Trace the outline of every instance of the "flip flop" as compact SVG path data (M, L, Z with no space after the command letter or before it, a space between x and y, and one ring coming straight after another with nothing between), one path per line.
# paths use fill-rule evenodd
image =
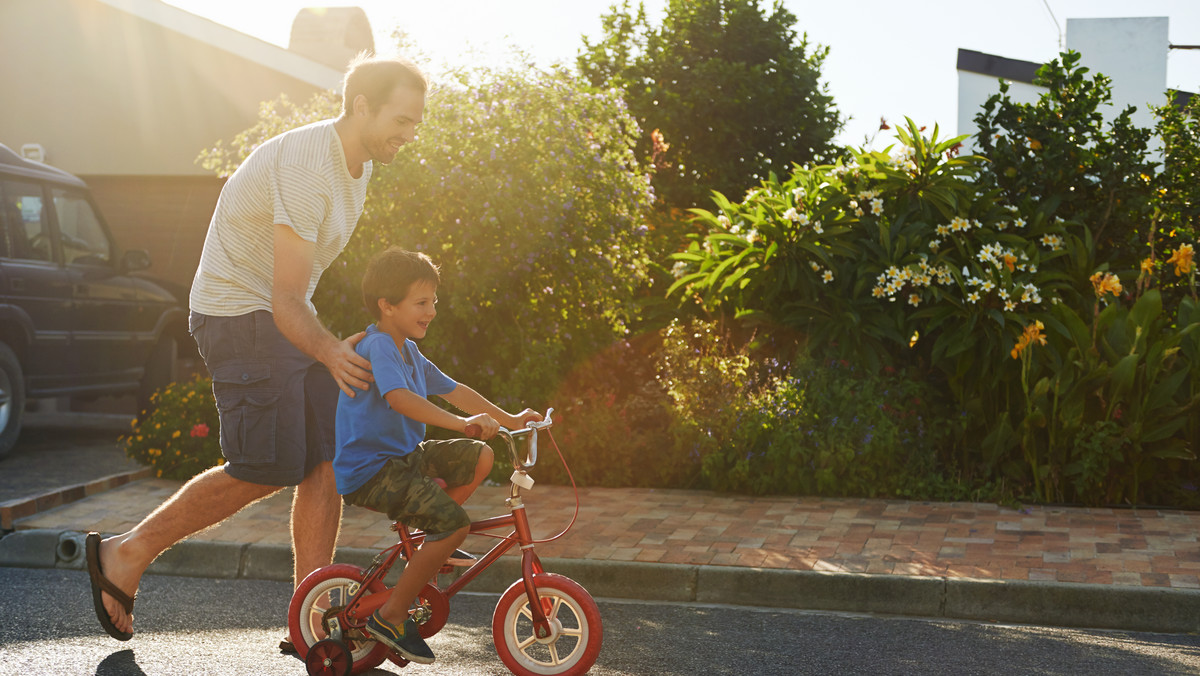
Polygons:
M133 636L132 632L123 632L116 627L104 606L102 599L102 592L108 593L123 606L126 612L132 613L135 598L130 597L104 576L100 566L99 556L100 536L98 532L89 532L86 537L86 558L92 593L95 612L100 623L107 633L113 638L120 641L129 641Z

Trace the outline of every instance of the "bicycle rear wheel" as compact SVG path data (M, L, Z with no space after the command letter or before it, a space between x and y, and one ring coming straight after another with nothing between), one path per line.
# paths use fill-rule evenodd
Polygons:
M329 611L344 606L362 585L363 569L347 564L334 564L315 571L305 578L293 594L288 610L289 628L292 641L301 658L306 658L310 648L329 636L324 621ZM359 674L380 665L387 658L388 648L356 630L350 630L343 624L343 641L353 660L352 674ZM368 593L379 593L387 589L383 583L377 581L368 588Z

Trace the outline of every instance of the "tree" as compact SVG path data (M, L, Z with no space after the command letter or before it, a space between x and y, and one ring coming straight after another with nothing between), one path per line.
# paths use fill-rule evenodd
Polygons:
M614 92L597 93L567 73L514 68L466 72L432 89L417 140L403 148L393 164L375 167L363 217L345 252L325 273L313 300L326 324L344 336L362 329L371 319L362 306L359 282L369 256L393 244L429 253L441 267L438 317L421 349L450 375L477 387L502 406L546 405L561 378L574 364L623 337L637 310L631 298L647 273L643 222L651 201L645 174L635 157L636 125ZM205 166L226 174L263 139L303 123L337 115L337 96L323 95L304 106L265 104L258 126L206 154Z
M740 194L773 172L785 173L793 162L804 164L828 154L841 122L832 100L819 81L821 67L829 48L809 45L806 35L798 37L793 27L797 19L777 0L768 15L760 7L760 0L670 0L662 26L652 28L640 3L635 16L626 0L603 17L604 36L595 45L586 40L577 61L580 72L595 86L622 89L632 113L643 129L638 148L641 157L649 158L656 168L653 187L666 205L683 208L700 205L714 189L728 195Z

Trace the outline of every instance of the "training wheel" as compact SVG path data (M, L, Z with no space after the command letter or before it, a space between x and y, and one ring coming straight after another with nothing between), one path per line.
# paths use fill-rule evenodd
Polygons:
M312 645L305 659L307 673L311 676L350 676L353 664L350 651L342 641L335 639L323 639Z

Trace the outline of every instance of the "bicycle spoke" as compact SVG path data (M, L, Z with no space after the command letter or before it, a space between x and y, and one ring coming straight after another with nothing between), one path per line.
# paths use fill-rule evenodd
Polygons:
M530 635L531 636L527 639L518 643L517 647L523 652L527 647L536 642L536 636Z

